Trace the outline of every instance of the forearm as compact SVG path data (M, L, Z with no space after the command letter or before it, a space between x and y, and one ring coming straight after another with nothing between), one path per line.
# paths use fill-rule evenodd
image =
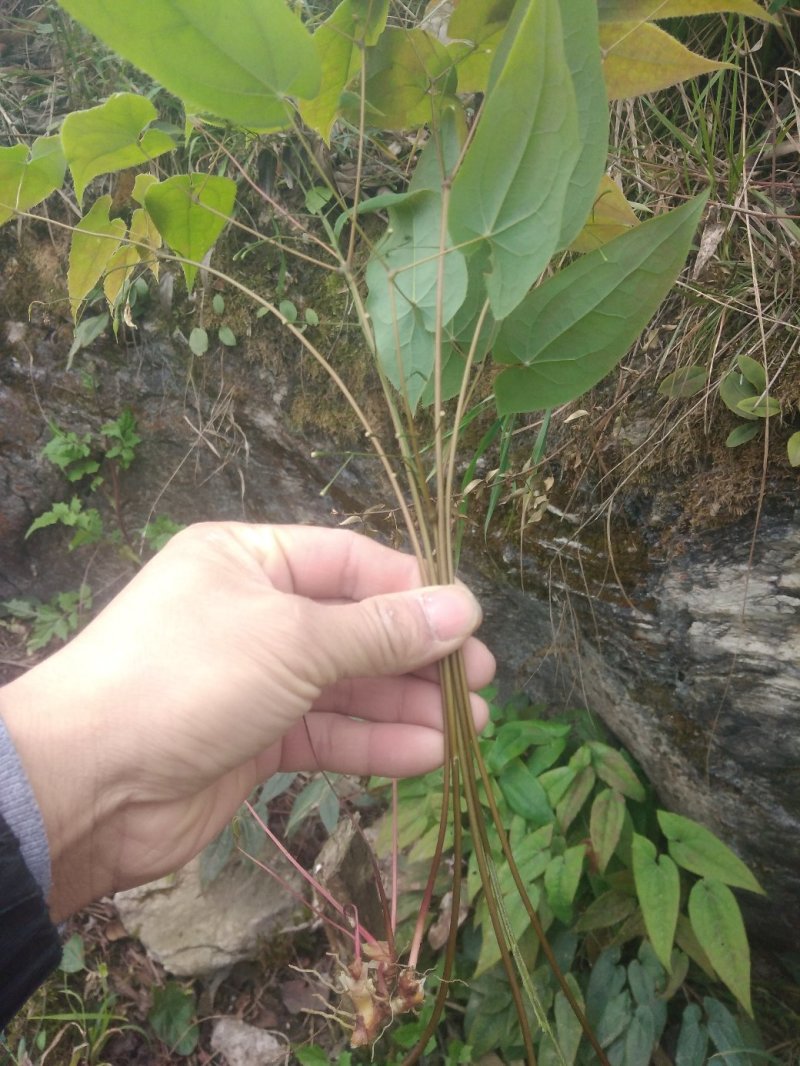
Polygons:
M110 890L111 871L104 855L100 855L108 796L99 779L103 763L96 758L97 737L92 735L86 716L80 712L78 685L71 691L69 679L76 676L74 670L60 669L55 656L0 690L0 714L26 781L25 790L17 789L16 810L27 810L27 822L38 826L40 835L32 857L25 856L48 901L53 921L59 922L92 899ZM25 832L22 846L30 852L36 833ZM84 689L91 688L91 678L85 678ZM92 701L88 693L83 699L84 707Z

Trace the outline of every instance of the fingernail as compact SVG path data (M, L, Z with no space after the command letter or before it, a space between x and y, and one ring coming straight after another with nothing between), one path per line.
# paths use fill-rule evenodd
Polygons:
M482 618L482 612L477 600L466 587L441 586L424 591L422 595L422 605L431 630L438 641L448 641L461 637L466 637L478 627Z

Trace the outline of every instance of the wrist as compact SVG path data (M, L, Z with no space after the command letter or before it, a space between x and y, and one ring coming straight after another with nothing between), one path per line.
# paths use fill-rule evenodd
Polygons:
M48 843L51 863L51 887L48 900L52 920L59 922L90 901L113 890L115 843L110 830L116 805L102 756L102 730L93 719L86 699L64 687L64 674L46 661L0 690L0 711L40 810Z

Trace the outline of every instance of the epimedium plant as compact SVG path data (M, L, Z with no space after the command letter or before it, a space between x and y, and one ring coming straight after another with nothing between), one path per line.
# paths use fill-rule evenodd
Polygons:
M611 1062L647 1066L669 1027L681 1066L704 1066L710 1046L720 1053L746 1049L749 1033L721 1001L710 995L702 1006L682 993L696 977L701 985L722 982L747 1016L751 1013L749 948L739 906L731 889L762 892L754 876L730 849L698 822L660 809L628 756L607 743L587 715L546 718L526 701L515 700L504 706L492 704L492 719L480 742L492 778L498 812L507 829L515 860L569 982ZM475 1058L501 1049L513 1058L520 1045L519 1028L511 1005L470 840L462 847L467 865L466 894L470 907L450 998L459 998L459 988L467 988L463 1034ZM552 1028L569 1064L595 1061L564 996L542 959L527 913L517 900L511 870L496 847L497 890L504 896L511 931L531 971ZM387 814L378 839L385 845L396 830L409 885L434 853L443 781L442 771L398 784L397 830ZM539 1062L557 1061L548 1035L538 1037ZM419 906L419 894L407 891L401 918L409 919ZM451 817L444 840L447 855L454 835ZM428 937L436 946L440 923L433 921ZM439 900L439 913L450 905L446 896Z
M654 19L724 10L770 19L752 0L522 0L463 0L451 10L443 40L426 27L388 24L389 0L343 0L322 22L307 24L281 0L237 0L223 9L209 0L146 0L132 8L89 0L61 0L61 7L184 102L189 128L202 130L217 147L214 169L158 176L158 160L177 146L150 98L127 92L66 118L57 134L0 150L0 222L29 210L62 184L68 168L80 208L97 177L126 168L140 167L131 190L132 210L119 217L108 194L96 196L72 230L67 292L75 321L100 283L111 311L123 316L136 275L177 260L190 293L202 266L211 276L225 276L207 262L214 244L228 225L339 276L374 363L392 426L391 448L380 437L342 374L313 343L285 306L252 283L225 279L283 325L334 380L377 452L426 581L453 582L460 507L454 492L459 433L472 403L489 386L500 417L560 407L598 383L620 361L668 291L686 258L706 196L640 223L606 174L609 99L644 92L720 67L691 52L657 25ZM441 667L447 751L430 873L411 947L400 958L389 921L384 944L373 939L364 955L356 918L355 956L338 977L353 1007L358 1042L371 1043L395 1013L423 1002L417 965L424 927L449 824L453 832L452 912L437 993L407 1064L417 1062L440 1017L454 969L459 900L480 879L484 940L492 936L519 1024L523 1058L534 1064L533 1015L558 1063L569 1061L518 942L510 913L523 913L597 1061L609 1061L570 982L563 977L510 841L472 720L463 661L456 654ZM237 214L238 188L257 186L217 134L225 125L265 139L291 129L312 158L310 135L329 141L338 120L355 130L356 164L352 204L319 171L319 190L309 189L310 222L292 215L265 190L258 192L297 241L261 233ZM394 129L419 130L407 187L365 199L362 182L366 139ZM589 845L577 842L555 860L549 880L568 886L590 860ZM640 843L640 877L674 896L674 870ZM388 218L377 242L363 221L367 213ZM472 866L464 881L461 858L468 831ZM583 771L600 774L592 751Z

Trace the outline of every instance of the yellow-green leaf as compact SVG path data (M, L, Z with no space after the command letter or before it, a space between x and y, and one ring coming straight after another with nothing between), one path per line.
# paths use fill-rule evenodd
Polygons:
M193 174L176 176L148 188L145 195L145 206L164 241L180 256L193 262L181 263L188 288L191 292L198 269L197 265L213 245L225 226L233 209L236 193L235 183L229 179L214 175Z
M109 307L113 311L119 297L127 280L131 275L135 266L139 264L140 260L138 251L132 244L124 243L110 258L106 267L104 282L104 291Z
M720 881L704 879L695 884L689 896L688 909L691 926L717 974L748 1013L752 1015L750 991L750 954L747 936L738 904L731 890Z
M755 415L760 418L774 417L780 413L780 403L776 398L762 395L745 397L737 403L737 413L745 415Z
M484 92L487 86L492 60L503 36L507 22L514 5L514 0L496 0L492 4L482 0L461 0L449 20L447 34L454 41L449 47L452 55L457 58L458 88L461 93Z
M430 34L420 29L403 30L391 27L382 34L375 47L368 49L366 60L366 98L370 120L390 129L414 128L432 120L434 110L449 91L456 86L452 58L443 44ZM347 109L347 115L356 121L358 114L357 103Z
M639 221L621 189L609 175L605 174L602 178L589 218L571 246L572 251L584 253L590 252L603 245L635 226L639 225Z
M590 838L599 873L604 872L619 842L625 815L625 802L621 793L608 787L598 794L592 804L590 819Z
M29 150L22 144L0 148L0 225L13 216L16 211L27 211L41 201L62 184L66 167L59 136L38 137Z
M780 21L763 7L751 0L598 0L600 21L648 21L661 19L719 13L734 13L774 23Z
M328 144L333 123L339 111L340 99L343 90L359 68L360 49L355 46L358 41L370 46L376 43L385 25L388 12L388 0L343 0L332 14L316 30L313 41L319 60L322 80L319 92L311 100L300 101L299 110L305 123L320 134Z
M549 863L544 874L544 883L548 901L555 915L567 925L572 921L572 906L581 878L585 853L585 844L580 844L569 848L562 855L556 856Z
M96 176L146 163L175 147L173 139L161 130L147 129L157 117L156 108L148 98L132 93L117 93L100 106L69 114L62 123L61 138L65 155L73 178L77 198L81 203L86 186Z
M60 0L60 5L119 54L142 69L183 100L188 110L206 112L250 128L279 129L292 123L287 97L306 98L315 96L320 84L319 61L309 32L283 0L224 0L137 0L136 4L110 3L106 0Z
M142 172L136 175L132 192L130 197L138 204L143 205L145 196L148 188L153 185L158 183L158 178L149 173Z
M609 100L627 98L655 91L703 74L722 69L731 69L730 64L713 61L691 51L665 31L649 22L608 21L600 24L600 40L604 53L604 74Z
M565 832L580 812L594 787L596 780L595 771L590 767L586 767L579 772L562 799L556 808L557 820L563 832Z
M680 874L674 861L667 855L657 856L655 847L649 839L634 833L632 843L632 861L635 885L649 939L657 957L667 971L671 971L671 957L680 904Z
M794 467L800 466L800 430L791 435L787 443L787 452L790 465Z
M90 210L76 226L73 234L69 256L68 279L68 291L73 317L76 321L81 303L96 285L121 243L126 233L126 225L122 219L110 220L109 215L112 199L109 194L97 200Z
M763 895L763 890L754 876L742 860L707 828L692 820L660 809L657 813L659 825L669 843L669 853L679 865L695 874Z
M162 245L161 236L148 212L143 207L133 211L129 232L129 238L142 262L146 263L157 280L159 275L159 263L155 253Z
M592 763L600 779L626 796L638 802L643 802L646 797L645 791L635 771L619 750L599 741L589 741L587 745L591 753Z

